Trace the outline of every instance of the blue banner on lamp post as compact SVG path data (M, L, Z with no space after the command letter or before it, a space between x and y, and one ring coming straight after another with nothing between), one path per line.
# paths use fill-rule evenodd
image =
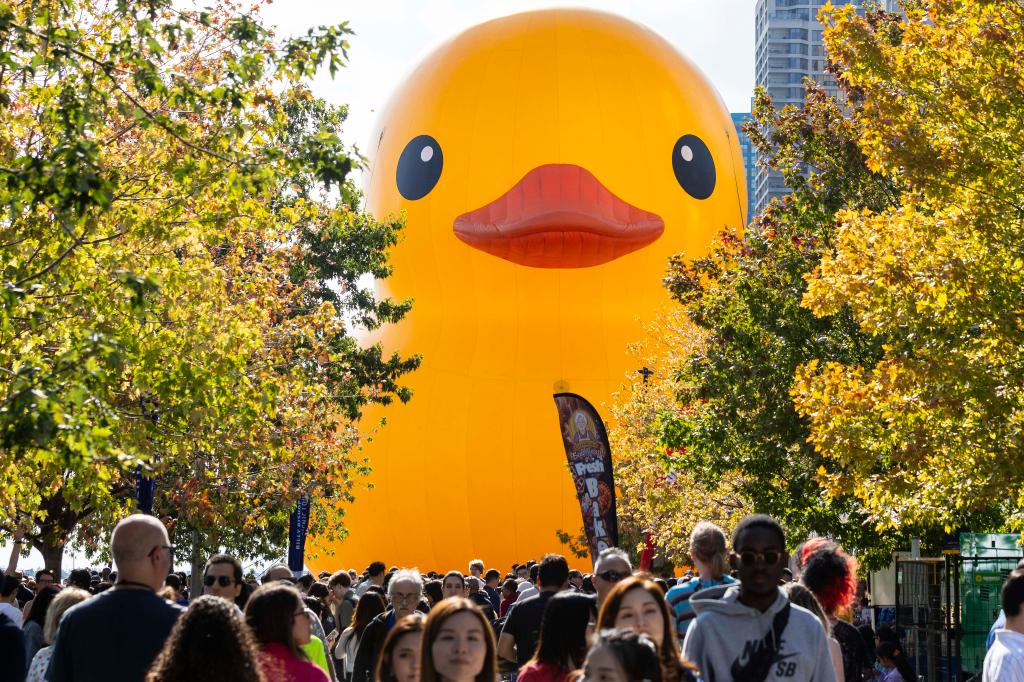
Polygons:
M145 514L152 514L155 492L155 479L145 476L141 465L138 465L136 472L136 495L139 512Z
M302 571L304 566L304 550L309 521L310 501L308 495L303 495L296 503L295 510L290 514L289 527L288 567L294 572Z

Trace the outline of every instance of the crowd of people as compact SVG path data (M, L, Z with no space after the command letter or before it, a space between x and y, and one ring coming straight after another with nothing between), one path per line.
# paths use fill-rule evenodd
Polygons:
M620 682L767 682L913 682L918 679L893 628L846 620L858 598L855 560L833 542L818 537L806 542L790 558L783 528L769 516L750 515L736 527L730 542L716 525L701 522L692 532L689 545L696 572L677 580L634 572L628 554L614 547L600 553L590 575L570 569L565 558L554 553L501 572L470 561L468 575L455 570L442 574L373 563L361 574L348 570L295 577L289 567L275 564L259 580L245 580L239 559L222 553L210 557L203 572L203 595L188 595L188 576L172 573L172 550L165 527L154 517L137 514L122 520L113 530L110 548L116 570L74 570L62 586L49 571L39 570L27 585L17 575L5 575L0 592L0 674L3 680L78 681L449 682ZM995 625L983 677L984 682L1024 681L1024 560L1003 585L1001 618Z

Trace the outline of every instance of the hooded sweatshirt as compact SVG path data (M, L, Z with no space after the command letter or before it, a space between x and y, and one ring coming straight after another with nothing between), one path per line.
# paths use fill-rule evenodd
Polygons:
M697 617L687 630L683 648L684 657L698 666L702 677L707 682L742 682L746 679L740 672L757 650L771 642L775 617L790 602L781 588L774 603L763 613L739 602L740 586L734 585L716 587L701 591L690 600ZM835 676L823 626L816 616L802 607L790 604L790 612L765 681L770 682L835 682Z

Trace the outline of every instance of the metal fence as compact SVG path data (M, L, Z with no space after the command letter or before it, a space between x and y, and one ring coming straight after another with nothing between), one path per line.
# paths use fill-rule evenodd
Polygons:
M896 564L896 628L904 639L906 652L913 664L920 680L931 682L964 682L980 676L988 632L999 613L999 591L1020 557L966 557L951 553L944 557L900 560Z
M944 558L903 560L897 562L896 581L896 628L904 639L906 651L920 679L931 681L958 681L957 649L952 605L956 603L956 593L950 569L952 562Z

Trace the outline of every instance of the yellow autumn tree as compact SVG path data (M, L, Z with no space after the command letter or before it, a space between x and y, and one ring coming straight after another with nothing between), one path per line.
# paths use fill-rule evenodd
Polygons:
M345 534L343 511L365 469L356 422L364 405L410 397L399 378L417 363L356 342L348 322L371 328L400 319L408 304L375 297L358 284L364 276L387 276L386 252L397 240L398 222L378 222L358 210L359 198L345 178L359 160L339 139L346 109L313 98L307 82L323 67L333 73L344 64L350 30L345 24L315 28L295 38L276 39L256 12L244 12L228 0L194 11L164 0L142 3L0 2L0 539L16 535L42 552L48 568L58 570L69 541L88 550L103 546L115 520L142 503L148 480L154 485L152 511L167 524L173 542L190 546L197 560L224 546L239 555L277 557L286 542L290 511L302 494L311 497L310 531L335 540Z
M677 565L689 561L688 538L691 530L699 521L713 521L729 533L742 517L752 511L752 507L739 492L737 474L727 474L713 481L699 479L683 463L678 452L661 443L662 426L667 419L679 418L688 407L679 403L676 376L680 365L704 340L706 333L690 321L683 307L673 306L648 325L647 340L629 347L639 371L614 395L611 409L613 427L609 431L617 487L619 491L618 508L620 532L624 537L642 539L645 531L651 533L652 541L669 561Z
M957 527L964 514L984 513L1024 528L1024 175L1024 8L1020 3L965 0L923 0L907 3L907 20L879 12L860 17L850 8L824 8L825 42L844 79L864 100L856 112L863 130L859 143L870 167L906 187L897 206L883 211L845 212L841 217L835 248L810 278L804 304L818 315L829 315L848 305L862 330L884 341L883 359L872 366L810 361L798 371L792 394L799 412L811 422L811 442L841 473L818 472L830 491L854 491L880 529L917 524Z

